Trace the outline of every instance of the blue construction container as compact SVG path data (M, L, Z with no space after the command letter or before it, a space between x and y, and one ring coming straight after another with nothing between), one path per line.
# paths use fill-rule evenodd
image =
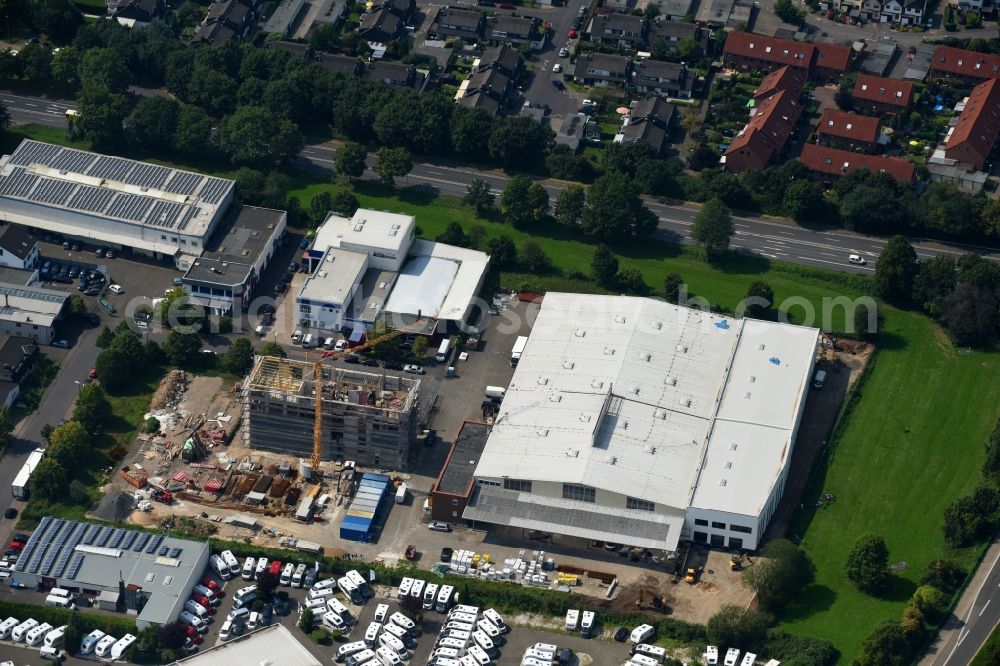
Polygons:
M382 511L385 507L391 481L388 476L366 472L362 477L355 495L347 509L340 530L340 538L353 541L366 543L370 541L380 520Z

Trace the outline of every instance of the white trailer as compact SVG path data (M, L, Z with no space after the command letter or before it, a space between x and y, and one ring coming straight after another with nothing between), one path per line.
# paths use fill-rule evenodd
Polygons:
M516 367L520 358L524 351L528 340L528 336L519 336L516 340L512 349L510 360L511 367Z
M12 494L14 498L21 500L28 500L30 496L29 484L30 476L43 458L45 454L45 449L41 448L37 448L30 453L26 461L12 483Z

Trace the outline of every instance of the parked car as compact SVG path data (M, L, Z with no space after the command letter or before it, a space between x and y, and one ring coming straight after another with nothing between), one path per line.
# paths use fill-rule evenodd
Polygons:
M110 249L106 249L105 252L105 258L109 259L113 259L114 258L114 254L112 250Z
M403 372L407 373L419 375L424 375L425 371L423 367L418 365L408 364L403 367Z
M102 248L97 248L95 252L96 257L100 258L103 257L104 253L104 249Z
M444 547L441 551L440 561L443 563L450 563L453 555L453 549L450 547Z
M299 265L297 262L293 261L289 264L288 272L294 273L298 271L299 269Z
M116 284L112 284L107 288L116 294L121 294L124 292L124 288L120 285Z
M551 80L552 86L559 90L563 90L566 88L565 87L561 81L557 79Z
M95 367L92 367L88 373L88 379L93 380L97 378L97 371Z
M394 370L398 371L403 370L403 366L400 363L391 361L387 361L383 365L384 369L390 370Z
M558 63L556 63L553 67L552 71L555 73L559 73L562 72L562 65Z
M376 359L370 358L366 358L361 361L361 365L369 367L378 367L379 363Z
M441 521L431 521L428 526L431 531L451 532L451 526L449 523Z
M57 339L52 342L51 346L59 348L70 349L71 345L69 341L65 339Z
M567 35L568 39L573 39L577 38L578 35L576 30L572 28L568 30Z
M350 364L357 364L361 362L361 358L356 355L349 355L344 358L344 362Z
M569 56L569 52L568 48L564 47L560 49L558 53L559 57L567 57Z

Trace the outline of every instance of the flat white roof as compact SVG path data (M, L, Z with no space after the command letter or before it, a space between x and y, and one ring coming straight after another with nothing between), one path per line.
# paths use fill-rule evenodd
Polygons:
M339 247L345 244L385 250L393 253L406 252L412 240L415 224L414 217L409 215L364 209L358 209L350 219L331 213L317 232L315 246L322 248L330 246Z
M212 647L204 648L198 653L173 663L188 666L269 666L320 666L321 662L286 628L281 623L276 623Z
M442 306L458 272L459 266L457 262L424 256L419 256L409 260L400 272L386 305L387 312L418 316L436 316L442 312Z
M441 303L437 316L438 320L450 320L459 321L464 319L467 311L481 284L482 278L488 267L490 259L489 255L479 251L425 240L417 238L411 246L411 254L417 257L425 256L457 263L457 271Z
M740 435L748 442L764 428L769 436L754 442L762 469L787 458L788 441L800 401L806 391L819 330L778 323L738 320L646 298L557 293L547 293L474 476L586 484L605 491L632 496L683 511L692 503L702 461L711 450L708 439L715 424L723 423L717 442ZM737 513L746 513L758 497L768 497L774 478L751 474L741 479L744 502L736 505ZM698 494L702 507L730 510L728 495ZM731 378L756 375L749 400ZM701 484L719 480L701 471Z
M297 297L301 300L310 302L339 303L346 307L353 295L355 287L362 279L369 259L367 254L328 247L320 264L304 282Z

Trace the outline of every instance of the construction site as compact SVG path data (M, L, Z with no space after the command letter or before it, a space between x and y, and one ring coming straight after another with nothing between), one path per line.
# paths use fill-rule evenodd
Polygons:
M315 435L320 435L319 459L327 461L354 461L358 466L399 471L409 470L412 445L416 436L420 380L391 374L366 372L335 366L270 357L259 357L242 387L245 444L249 448L313 458ZM319 378L322 422L318 426L315 412L317 371L323 375Z

